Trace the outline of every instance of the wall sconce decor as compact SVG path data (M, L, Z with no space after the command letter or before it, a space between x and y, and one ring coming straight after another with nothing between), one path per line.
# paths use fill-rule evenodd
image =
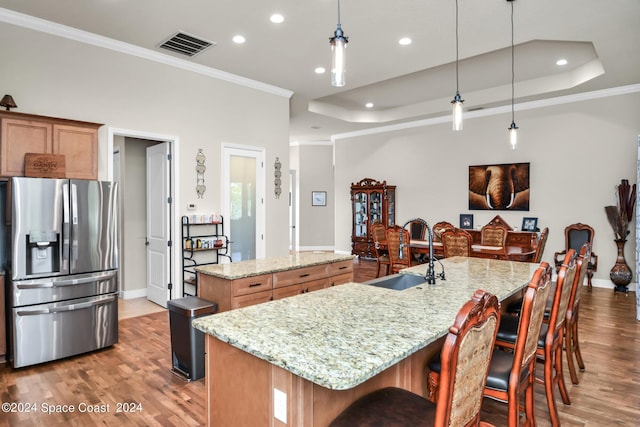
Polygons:
M274 191L276 199L280 198L281 192L281 162L279 161L279 157L276 157L276 159L274 165L274 178L275 176L274 182L275 186Z
M6 94L0 101L0 105L1 107L5 107L8 112L11 108L17 108L17 106L11 95Z
M204 184L204 173L206 170L205 162L207 157L204 154L202 149L198 149L198 152L196 156L196 163L197 181L196 188L197 198L202 199L203 195L206 190L206 186Z

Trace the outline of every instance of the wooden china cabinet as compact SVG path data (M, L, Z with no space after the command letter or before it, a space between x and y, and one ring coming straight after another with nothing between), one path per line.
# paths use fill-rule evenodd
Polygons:
M352 254L358 255L362 257L371 258L375 258L375 249L371 229L373 224L381 223L388 227L393 226L396 220L395 216L396 186L387 185L386 181L381 182L370 178L365 178L360 181L351 185L352 217Z

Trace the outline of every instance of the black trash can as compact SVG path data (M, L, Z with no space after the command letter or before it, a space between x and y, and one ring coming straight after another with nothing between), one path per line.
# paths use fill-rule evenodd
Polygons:
M204 333L194 328L191 324L193 319L207 315L214 314L217 310L217 304L194 296L189 296L168 301L167 305L170 313L170 325L173 371L183 376L188 380L197 380L205 376L205 366Z

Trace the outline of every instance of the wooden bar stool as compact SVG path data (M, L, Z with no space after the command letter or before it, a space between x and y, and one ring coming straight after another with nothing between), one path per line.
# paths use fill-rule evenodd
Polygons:
M333 420L329 427L401 426L408 427L431 426L491 426L480 421L480 411L484 386L500 316L499 303L494 295L478 290L470 301L461 308L453 325L449 329L442 351L442 382L437 406L423 397L403 389L392 387L381 389L360 398Z

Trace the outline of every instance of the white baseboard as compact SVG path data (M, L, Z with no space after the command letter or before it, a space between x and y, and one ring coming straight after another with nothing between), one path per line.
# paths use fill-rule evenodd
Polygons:
M324 252L329 251L333 252L335 248L334 246L300 246L297 250L301 252L316 251L322 251Z
M119 293L119 297L124 300L138 298L145 297L147 296L146 289L147 288L140 288L142 289L138 289L126 291L120 291Z
M592 281L592 286L594 287L603 288L614 289L615 285L610 281L612 280L604 279L597 279L593 278ZM631 292L635 292L636 288L636 284L637 283L633 282L626 286L630 293ZM586 284L586 278L585 280L585 286Z

